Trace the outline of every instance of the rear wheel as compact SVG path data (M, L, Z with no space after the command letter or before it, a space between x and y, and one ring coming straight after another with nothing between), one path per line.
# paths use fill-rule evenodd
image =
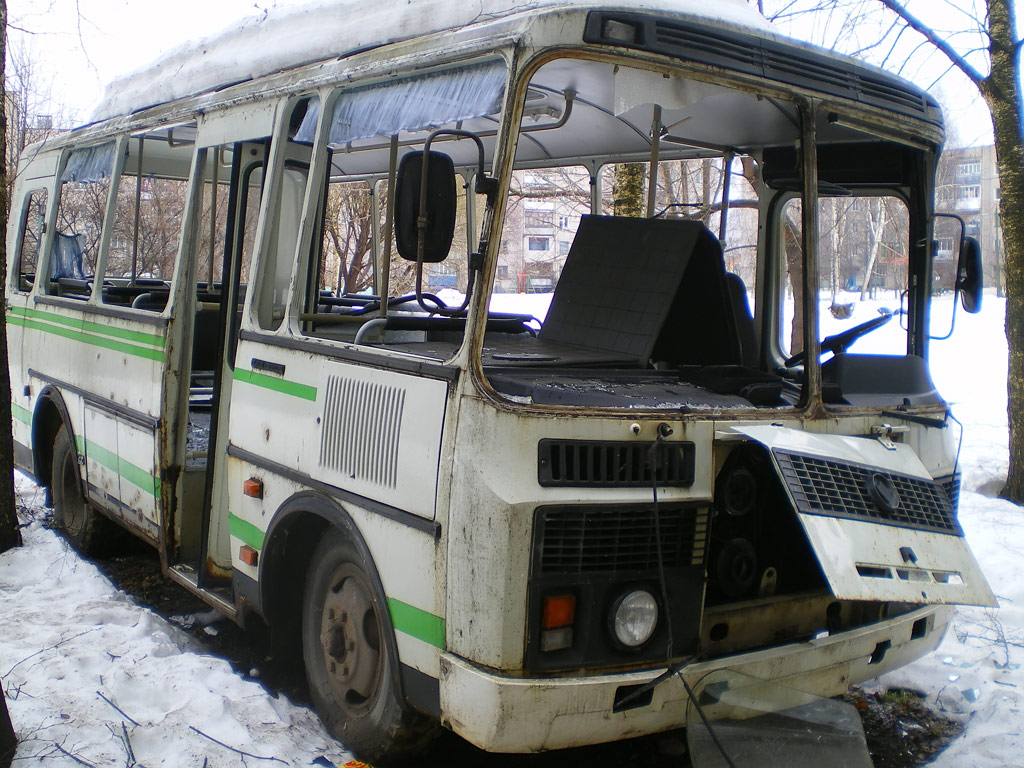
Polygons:
M105 535L110 533L112 524L100 515L90 506L83 494L77 453L67 426L62 424L54 440L51 488L55 527L77 550L87 555L99 554L103 547Z
M361 757L372 761L406 756L424 747L436 730L435 725L408 707L401 694L395 643L385 600L361 554L340 531L332 529L318 545L309 568L303 604L302 630L303 652L311 697L324 723L337 738Z

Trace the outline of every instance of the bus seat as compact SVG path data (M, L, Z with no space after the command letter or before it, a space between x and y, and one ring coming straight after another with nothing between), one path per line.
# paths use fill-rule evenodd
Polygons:
M758 351L758 342L755 324L750 308L745 284L738 274L726 272L725 279L730 301L730 307L737 332L740 349L740 364L751 369L757 365Z
M582 218L555 290L547 316L538 336L539 340L603 352L620 359L631 360L640 367L647 364L678 293L678 289L705 233L711 236L700 222L678 219L648 219L587 215Z
M653 351L653 360L677 366L744 365L744 347L738 327L737 314L731 294L737 289L729 287L721 246L718 239L701 224L701 231ZM753 347L756 351L756 335ZM753 332L752 319L749 325Z

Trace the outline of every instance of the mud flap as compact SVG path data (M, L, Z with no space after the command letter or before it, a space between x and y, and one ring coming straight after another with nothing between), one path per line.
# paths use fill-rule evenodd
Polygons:
M773 425L737 426L734 430L765 446L833 594L839 599L995 606L995 598L965 540L947 491L934 480L910 446L896 443L887 448L874 438L815 434Z
M719 670L709 674L695 686L687 708L687 740L693 768L818 768L825 765L834 768L871 768L872 764L859 714L853 706L841 701L824 698L727 670Z

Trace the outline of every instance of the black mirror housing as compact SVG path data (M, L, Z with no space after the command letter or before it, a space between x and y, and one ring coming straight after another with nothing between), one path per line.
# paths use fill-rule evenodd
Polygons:
M964 237L962 241L958 261L956 284L956 291L959 295L963 309L969 313L974 314L979 312L982 304L983 280L982 254L980 245L977 239L972 237Z
M418 227L424 171L426 166L426 228L424 232L422 262L437 263L445 260L449 254L454 235L457 204L456 180L453 162L447 154L430 151L425 160L423 151L412 151L403 156L397 171L396 187L395 232L397 250L403 259L414 262L418 260Z

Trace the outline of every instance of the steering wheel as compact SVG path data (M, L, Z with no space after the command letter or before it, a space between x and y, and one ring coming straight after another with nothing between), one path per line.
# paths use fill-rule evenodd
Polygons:
M835 355L843 352L859 338L888 323L894 315L890 311L834 335L827 337L821 342L820 349L821 353L830 352ZM806 356L805 352L801 351L787 359L783 364L788 368L793 367L803 362Z

